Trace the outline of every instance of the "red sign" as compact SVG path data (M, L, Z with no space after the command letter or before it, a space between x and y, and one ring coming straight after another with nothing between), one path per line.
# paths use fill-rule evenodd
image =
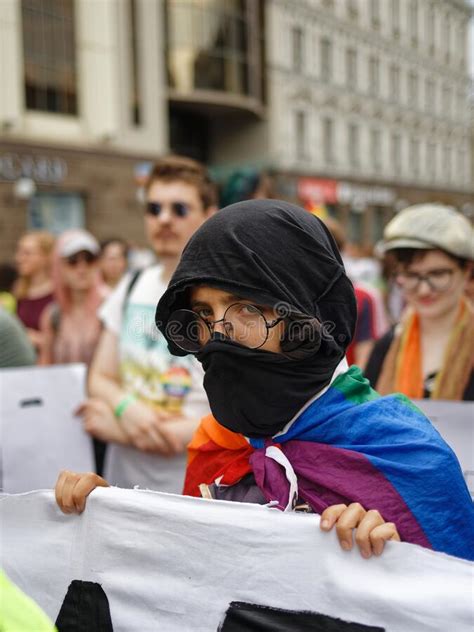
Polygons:
M308 178L299 178L297 188L298 196L303 200L310 200L319 203L326 203L333 204L337 203L337 181L328 179Z

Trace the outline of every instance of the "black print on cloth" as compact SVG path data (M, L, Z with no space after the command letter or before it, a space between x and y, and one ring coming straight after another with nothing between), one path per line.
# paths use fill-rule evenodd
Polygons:
M113 628L107 595L98 583L74 580L70 584L55 624L57 628L58 632L113 632Z
M371 626L345 621L321 614L307 611L293 611L239 602L231 602L224 619L217 632L344 632L385 632L384 628Z

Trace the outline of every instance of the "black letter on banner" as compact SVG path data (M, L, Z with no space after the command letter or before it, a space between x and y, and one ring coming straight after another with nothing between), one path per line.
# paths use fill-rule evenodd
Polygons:
M268 632L385 632L384 628L371 626L345 621L321 614L307 611L293 611L239 602L232 602L227 610L225 618L218 630L220 632Z
M113 632L113 628L107 596L101 586L97 583L73 580L70 585L62 605L55 625L59 632Z

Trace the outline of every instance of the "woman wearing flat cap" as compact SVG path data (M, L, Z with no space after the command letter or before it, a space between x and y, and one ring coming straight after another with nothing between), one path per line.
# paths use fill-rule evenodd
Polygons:
M203 419L190 445L184 494L264 504L271 502L281 510L301 509L321 514L320 529L329 530L335 525L341 546L348 551L353 547L353 534L363 557L381 553L387 540L402 540L465 558L474 558L473 505L457 459L424 415L402 395L379 397L357 367L348 368L344 354L353 334L356 317L354 292L334 241L322 222L302 209L278 200L254 200L230 205L211 218L190 239L174 275L157 308L156 324L167 339L170 351L177 355L194 354L205 369L204 383L213 415ZM108 485L94 474L61 473L55 490L58 503L64 512L83 511L86 495L97 485Z
M383 249L395 260L397 282L403 293L407 307L402 321L376 343L364 373L377 391L383 394L399 391L412 398L428 398L450 400L474 400L474 312L464 293L471 274L474 257L474 231L468 220L452 208L438 204L425 204L409 207L399 213L387 226L384 232Z

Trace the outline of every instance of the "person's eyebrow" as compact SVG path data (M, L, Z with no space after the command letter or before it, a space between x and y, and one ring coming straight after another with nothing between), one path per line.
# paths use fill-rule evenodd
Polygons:
M237 295L228 293L223 298L222 302L230 304L232 303L244 301L251 302L250 299L245 298ZM193 308L197 306L203 306L210 307L209 303L205 300L199 299L192 299L190 303L191 307Z

